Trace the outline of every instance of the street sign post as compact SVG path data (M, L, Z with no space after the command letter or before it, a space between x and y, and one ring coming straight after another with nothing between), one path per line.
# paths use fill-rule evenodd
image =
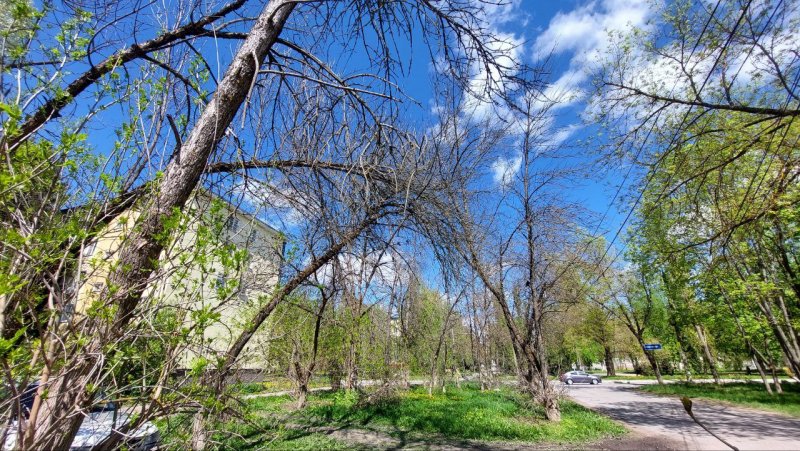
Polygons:
M662 345L660 344L646 344L643 346L644 350L649 351L658 350L662 349Z

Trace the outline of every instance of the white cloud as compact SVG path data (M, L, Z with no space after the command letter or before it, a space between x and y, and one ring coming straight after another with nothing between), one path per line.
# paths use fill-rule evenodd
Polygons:
M587 48L597 41L598 35L602 30L597 30L599 19L598 15L595 11L596 4L594 2L567 13L558 12L553 18L545 31L538 36L534 44L535 52L552 52L556 54L571 51L576 51Z
M513 179L520 170L522 162L522 155L518 155L513 158L509 159L500 156L495 162L493 162L491 167L494 181L499 186L504 187L510 184L513 180Z
M481 121L505 114L496 104L490 95L494 91L501 91L509 86L504 86L504 76L514 73L523 54L523 40L512 34L495 31L496 41L487 44L494 56L494 64L488 66L481 64L476 64L473 68L474 74L470 81L468 89L464 94L464 109L477 121Z
M351 289L355 290L356 294L362 294L366 297L370 297L377 300L399 285L407 285L411 278L411 274L401 255L392 250L386 251L375 250L366 255L358 255L347 251L337 255L336 260L323 265L314 275L316 281L323 284L331 284L334 276L334 266L338 267L339 273L337 277L346 280Z
M643 27L652 13L652 2L648 0L605 0L601 2L591 2L566 13L560 12L554 16L546 30L537 37L534 48L539 53L552 51L556 54L567 52L572 52L573 70L585 64L598 54L606 50L609 33L614 32L626 31L632 27Z
M535 108L544 110L549 107L549 111L551 112L571 106L585 99L586 95L586 91L582 86L589 76L583 71L569 70L564 73L553 83L549 84L544 91L536 95L536 103Z
M553 17L548 26L535 40L534 51L537 55L547 55L552 51L555 55L564 54L571 54L568 69L552 84L543 92L544 100L560 102L552 109L564 108L582 101L586 96L584 86L595 61L601 60L609 45L609 34L629 31L632 27L646 28L648 21L654 12L653 3L648 0L604 0L590 2L566 13L560 12Z
M257 217L275 228L280 230L301 225L305 220L303 213L290 201L290 197L295 200L301 196L293 196L288 190L272 184L250 180L247 184L239 184L233 188L234 194L240 195L247 206Z
M505 31L510 29L519 30L526 28L529 15L521 9L522 0L506 0L494 2L488 2L484 0L469 0L470 5L474 8L474 18L480 21L482 26L495 40L483 43L493 55L491 65L476 63L471 67L469 84L463 93L462 107L466 113L466 118L476 123L487 121L495 121L508 122L513 114L508 108L498 104L491 94L514 88L505 84L508 76L517 74L519 65L526 53L524 46L525 39L516 33ZM473 47L470 43L467 48Z
M519 20L520 16L520 10L521 0L512 0L493 3L479 0L473 0L471 4L483 10L484 21L495 29L510 22Z
M551 147L555 147L559 146L565 142L581 128L581 126L577 124L572 124L565 127L560 128L553 133L549 134L547 141L545 143L546 146Z

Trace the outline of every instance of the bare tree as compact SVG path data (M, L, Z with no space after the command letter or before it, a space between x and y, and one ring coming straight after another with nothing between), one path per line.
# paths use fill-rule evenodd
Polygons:
M136 129L144 143L130 154L121 152L108 162L116 171L110 179L98 183L102 196L65 196L72 188L63 175L71 152L50 152L31 167L43 182L46 214L25 204L39 193L25 186L15 191L17 205L33 215L10 214L12 229L31 235L60 222L62 207L93 200L80 224L92 234L99 234L109 219L133 205L138 214L117 255L98 303L109 310L85 323L80 333L63 336L57 318L76 299L60 288L65 269L90 236L66 239L54 249L65 256L43 269L25 249L10 247L9 274L25 274L26 287L50 286L31 308L3 295L3 335L20 327L4 327L12 313L25 308L23 318L34 318L43 331L33 338L42 344L43 366L31 365L40 383L21 443L22 448L55 449L68 447L92 401L94 389L108 377L108 358L140 323L143 297L173 232L171 225L201 182L222 187L238 176L248 181L255 171L282 170L287 183L322 184L338 193L363 192L359 209L353 201L325 235L331 239L311 249L311 256L259 310L229 348L210 385L219 389L248 342L277 305L311 275L364 234L413 215L421 230L433 221L425 204L457 178L459 159L436 153L440 148L424 146L393 129L396 87L392 78L397 57L388 37L396 31L410 37L420 25L432 48L442 49L457 84L466 88L476 65L489 73L513 76L517 69L499 64L491 46L497 40L479 20L480 6L466 1L376 3L368 1L303 3L287 0L272 0L253 16L231 17L245 2L235 2L176 26L160 27L170 31L132 45L121 39L105 39L118 12L101 1L94 5L107 13L108 23L98 23L103 31L87 47L101 46L104 51L79 53L78 60L90 69L70 82L54 76L52 85L65 84L60 94L38 103L44 91L34 89L4 128L1 145L8 164L3 170L13 174L26 151L47 141L73 104L79 124L69 131L80 131L108 106L84 97L96 87L98 93L113 86L117 67L135 73L134 63L145 81L157 80L145 72L164 74L172 81L166 87L154 84L155 98L181 84L186 100L157 101L152 134ZM298 81L314 84L332 112L344 97L352 105L361 125L346 135L360 145L343 146L338 142L327 148L278 152L259 156L259 148L244 149L248 137L257 146L276 142L292 121L282 117L281 102L301 103ZM324 23L326 33L365 38L365 23L381 38L377 52L364 43L379 72L345 79L308 49L290 39L304 36L284 29L291 19L298 24ZM235 54L222 60L227 67L221 79L191 41L207 38L241 41ZM113 448L127 430L148 419L143 414L102 445ZM17 71L34 70L39 61L2 62ZM140 90L131 88L120 94L135 104ZM241 118L242 128L249 123L254 128L245 134L236 128L235 118ZM319 124L306 130L330 132L338 128ZM149 387L144 396L157 405L156 389ZM500 84L488 83L486 90L503 95ZM305 36L313 46L329 34ZM179 18L184 20L195 11L187 6ZM145 122L144 115L130 118L131 123ZM314 199L327 211L323 195ZM207 80L190 78L201 71ZM375 152L370 155L357 149L365 147ZM15 271L26 263L31 271ZM83 108L91 112L80 118Z
M497 180L502 188L499 201L493 202L490 212L485 211L486 201L482 204L467 190L453 193L450 202L456 206L448 209L450 243L473 270L491 294L498 306L510 335L525 387L544 408L548 420L560 421L559 394L551 383L544 336L545 317L558 306L571 302L574 295L563 282L573 269L569 250L577 236L572 207L568 204L561 204L549 189L569 172L568 168L548 168L542 163L548 154L546 137L538 135L547 114L541 108L534 92L522 97L518 125L521 130L518 152L519 172L502 174ZM450 141L458 145L492 148L508 135L508 130L501 127L498 134L493 134L489 126L483 136L470 141L467 132ZM484 222L476 218L488 218Z

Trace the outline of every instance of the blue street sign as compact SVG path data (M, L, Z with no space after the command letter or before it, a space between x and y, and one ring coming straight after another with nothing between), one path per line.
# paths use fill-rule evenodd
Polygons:
M654 350L658 350L662 349L662 345L660 344L646 344L643 346L644 350L650 351Z

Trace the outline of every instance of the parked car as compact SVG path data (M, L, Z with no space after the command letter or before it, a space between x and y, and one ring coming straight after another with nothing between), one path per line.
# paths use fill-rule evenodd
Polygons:
M560 375L560 381L568 385L572 385L574 383L589 383L593 385L597 384L602 383L602 379L598 376L587 373L583 371L570 371Z
M116 402L104 399L104 395L100 393L96 397L90 413L85 417L70 447L70 451L88 451L92 449L111 434L113 430L127 423L132 412L124 412ZM128 432L123 443L125 449L140 451L156 449L160 441L160 435L158 429L150 422L146 422L133 431ZM16 450L18 427L18 420L16 419L8 423L5 442L3 443L2 450ZM27 419L38 384L30 384L22 394L20 401L23 416Z

